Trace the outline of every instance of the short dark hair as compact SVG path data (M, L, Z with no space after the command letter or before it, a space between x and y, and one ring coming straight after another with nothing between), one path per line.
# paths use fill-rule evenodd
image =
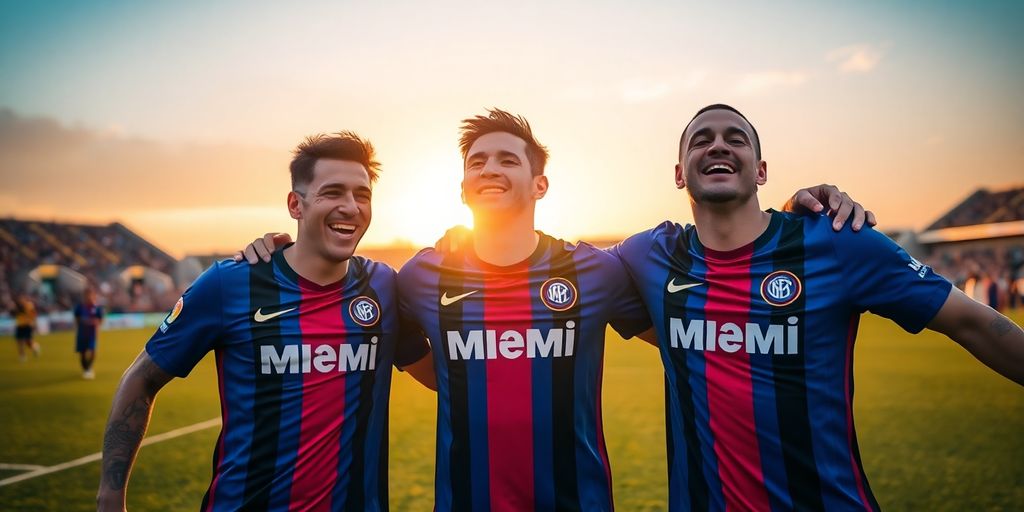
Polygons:
M760 139L756 129L746 116L732 106L725 104L711 104L700 109L691 119L687 124L682 133L680 140L680 155L684 152L685 139L687 131L694 120L702 114L708 111L715 110L724 110L732 112L738 115L748 123L753 131L753 145L755 152L755 158L761 160L761 152Z
M317 160L321 158L352 161L363 165L367 172L371 183L377 182L380 170L380 163L375 160L375 151L372 144L351 131L341 131L333 134L318 134L308 137L295 148L293 158L290 164L291 184L294 190L298 184L307 184L313 180L313 168Z
M482 136L490 133L505 132L520 138L526 142L526 156L530 163L532 175L542 175L549 155L546 147L539 143L534 136L527 120L522 116L518 116L497 108L489 109L486 116L480 115L470 118L464 119L460 128L460 135L459 146L464 162L473 143Z

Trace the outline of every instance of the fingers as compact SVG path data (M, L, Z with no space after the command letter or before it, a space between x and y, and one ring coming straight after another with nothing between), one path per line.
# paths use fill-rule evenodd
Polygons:
M859 231L863 226L865 219L865 211L861 204L853 201L853 208L851 226L854 231Z
M247 246L243 251L244 259L250 264L255 264L259 262L259 257L256 252L254 248L255 241Z
M841 193L841 197L837 208L833 208L834 213L833 220L833 230L840 231L853 211L854 204L853 202L846 193Z
M234 262L239 262L243 260L244 256L242 251L236 251L232 257L232 258Z
M251 244L259 258L266 262L270 261L273 250L268 248L267 241L267 236L264 236L264 238L257 239ZM272 239L271 241L271 247L272 245Z
M277 250L292 242L291 234L285 233L268 233L268 235L272 235L272 246Z
M866 222L867 222L869 226L876 226L877 222L874 214L872 211L866 210L868 211L865 211Z
M824 207L820 201L807 189L802 189L797 192L792 201L793 211L800 211L801 208L816 213L821 211Z

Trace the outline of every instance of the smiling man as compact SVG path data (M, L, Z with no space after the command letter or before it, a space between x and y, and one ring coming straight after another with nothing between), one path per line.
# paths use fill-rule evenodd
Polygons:
M391 268L352 254L370 223L372 187L380 170L371 145L351 132L311 137L297 148L290 168L292 188L287 197L288 212L298 222L298 239L268 262L252 265L223 261L208 269L185 293L123 377L117 391L104 438L103 470L97 502L102 510L124 510L128 476L148 424L156 394L173 376L185 377L209 351L215 352L222 411L222 432L215 449L212 480L202 505L203 510L288 510L387 511L388 404L392 364L403 367L429 387L434 385L426 341L409 336L399 346L395 273Z
M761 210L756 191L769 177L756 130L740 112L726 105L711 105L697 112L681 136L675 183L688 191L696 225L684 226L668 222L629 238L616 248L640 292L654 322L667 381L670 510L875 510L879 507L868 486L857 445L853 419L853 347L860 315L867 310L891 319L911 333L929 328L949 336L982 362L1015 382L1024 384L1024 332L1005 317L968 297L872 228L858 233L845 229L835 232L827 217Z

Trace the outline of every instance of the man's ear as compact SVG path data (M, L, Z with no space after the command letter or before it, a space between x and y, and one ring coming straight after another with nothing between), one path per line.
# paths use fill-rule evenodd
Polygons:
M686 187L685 178L685 170L681 164L675 164L675 182L678 189L682 189Z
M758 162L756 176L756 184L760 186L765 185L767 181L767 165L766 161L762 160Z
M549 182L546 175L540 175L533 178L534 195L534 199L538 200L543 198L546 194L549 186Z
M289 213L292 218L297 220L302 219L302 198L296 191L289 191L287 198L287 204Z

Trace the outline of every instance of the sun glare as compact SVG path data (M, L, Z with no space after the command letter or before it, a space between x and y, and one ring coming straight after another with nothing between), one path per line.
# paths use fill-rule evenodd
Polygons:
M456 158L455 162L439 160L413 166L394 166L398 168L416 169L410 172L403 172L388 176L389 180L381 182L374 194L374 219L373 224L363 243L374 246L387 245L397 242L409 242L419 246L431 245L450 227L457 224L472 226L472 217L467 207L462 203L460 194L461 164Z

